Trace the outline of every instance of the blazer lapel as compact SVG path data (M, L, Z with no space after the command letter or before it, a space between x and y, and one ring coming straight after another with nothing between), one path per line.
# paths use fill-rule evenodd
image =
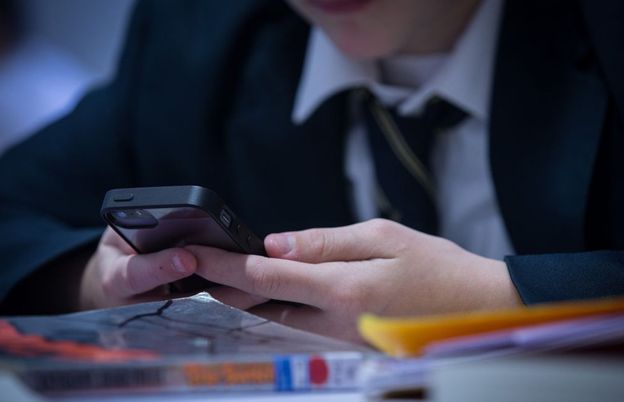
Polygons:
M620 119L624 120L624 53L621 42L624 37L624 2L620 1L598 0L581 0L581 5L587 26L589 36L596 51L596 57L600 61L601 69L605 76L605 80L608 84L615 102Z
M273 21L269 28L256 35L256 42L245 59L237 80L237 87L232 97L232 106L225 125L224 146L226 170L228 174L232 205L258 233L264 234L277 231L345 225L354 222L343 162L347 116L347 96L339 93L326 102L302 125L294 125L291 116L306 50L309 27L302 20L291 15L278 23Z
M570 1L543 2L537 1L507 1L500 38L491 107L490 136L490 156L494 181L502 215L517 253L539 253L581 250L585 242L584 235L585 217L589 188L607 104L607 92L597 74L594 55L585 34L579 10Z

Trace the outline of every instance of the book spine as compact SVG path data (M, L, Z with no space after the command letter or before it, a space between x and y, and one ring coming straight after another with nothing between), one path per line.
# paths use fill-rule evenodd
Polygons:
M36 391L49 395L92 392L141 391L169 390L174 391L265 391L276 392L330 390L353 390L358 388L358 376L363 357L360 353L330 353L314 355L290 355L246 361L203 362L199 361L148 365L101 365L78 367L53 367L22 370L18 375L25 384Z

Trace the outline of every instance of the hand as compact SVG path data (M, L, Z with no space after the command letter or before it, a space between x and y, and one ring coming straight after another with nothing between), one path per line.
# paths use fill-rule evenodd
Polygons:
M169 296L162 285L193 275L197 266L197 262L194 256L183 248L172 248L155 253L138 255L124 240L111 229L107 228L103 235L96 251L89 261L83 274L80 289L80 309L87 309L108 307L145 301L164 299Z
M362 340L357 333L356 324L358 316L365 312L387 316L418 315L510 307L519 305L520 301L504 263L475 255L444 239L424 234L390 221L378 219L340 228L310 230L270 235L264 240L269 257L246 256L204 247L187 247L198 259L197 273L209 280L236 288L239 295L254 294L266 298L298 302L303 306L265 304L253 307L250 311L261 316L298 328L352 341ZM230 302L235 302L236 297L230 297Z

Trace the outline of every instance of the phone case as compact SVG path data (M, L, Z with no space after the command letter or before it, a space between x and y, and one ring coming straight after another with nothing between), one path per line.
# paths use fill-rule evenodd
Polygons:
M146 187L114 189L106 193L101 210L101 214L104 220L139 253L149 253L168 248L193 244L210 246L241 253L265 255L263 243L225 204L221 198L213 191L199 186L166 186L164 187Z

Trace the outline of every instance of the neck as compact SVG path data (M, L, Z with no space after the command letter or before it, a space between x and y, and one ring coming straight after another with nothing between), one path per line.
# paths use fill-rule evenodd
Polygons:
M428 2L431 7L420 15L422 16L414 25L415 29L410 36L408 43L398 52L401 54L408 54L421 55L441 53L450 51L467 26L482 0L458 0L456 1L444 1Z

